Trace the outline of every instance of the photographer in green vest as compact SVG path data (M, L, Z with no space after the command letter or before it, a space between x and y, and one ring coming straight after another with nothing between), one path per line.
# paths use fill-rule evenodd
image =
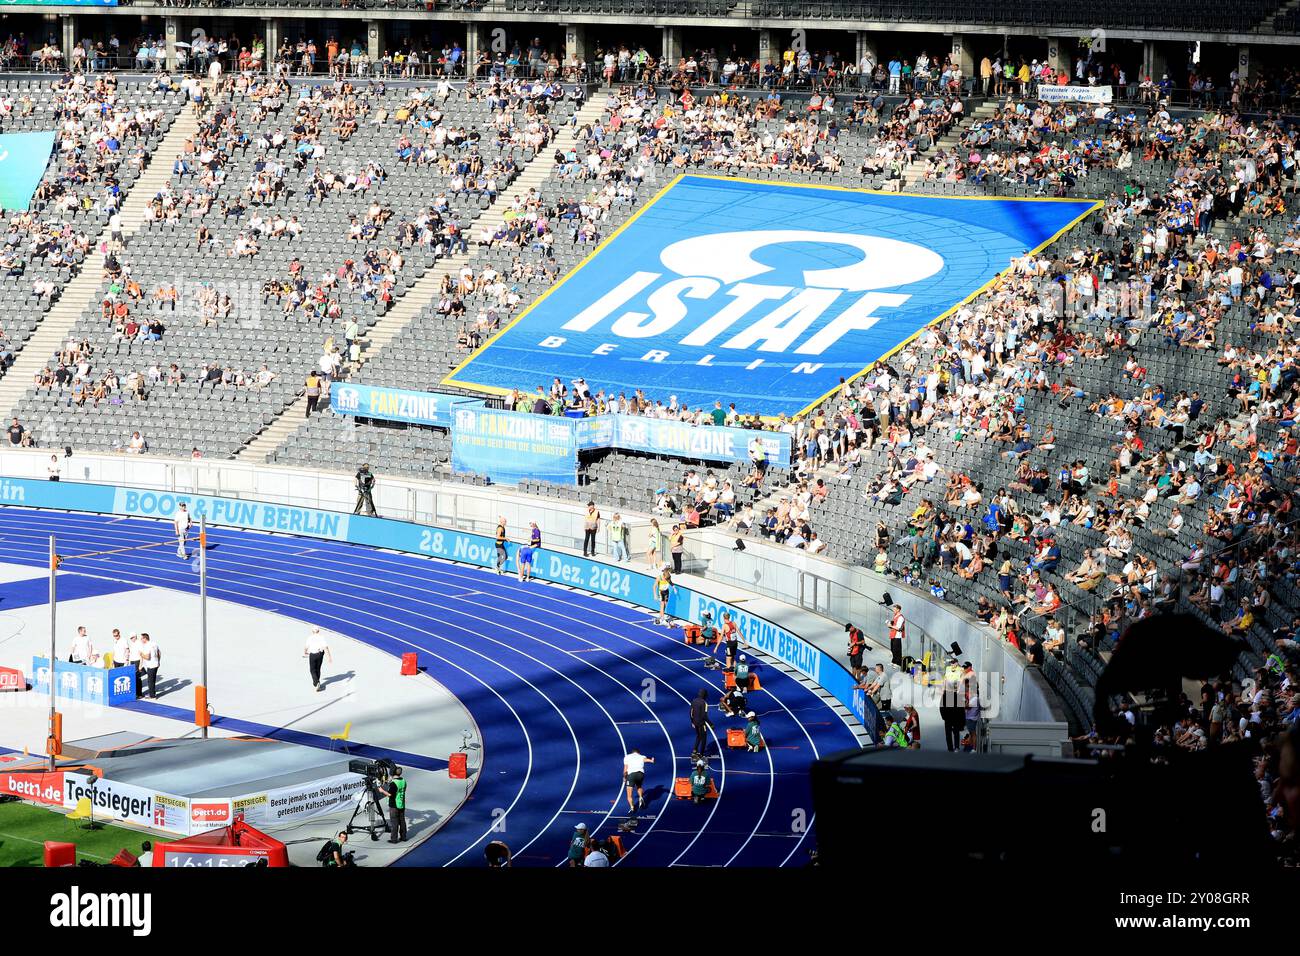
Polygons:
M379 787L380 794L387 797L389 801L390 818L389 823L390 843L397 843L405 840L407 836L406 817L405 819L407 782L403 777L403 768L397 767L386 787Z

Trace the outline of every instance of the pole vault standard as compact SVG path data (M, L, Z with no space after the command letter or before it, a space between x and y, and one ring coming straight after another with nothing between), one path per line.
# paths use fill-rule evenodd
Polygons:
M57 614L57 595L56 574L63 559L58 555L56 537L49 535L49 596L50 618L49 675L50 706L46 747L51 772L56 768L56 759L62 748L62 715L57 711L55 677ZM207 605L206 516L200 516L199 549L201 664L200 682L195 689L195 721L204 738L208 737L210 721L207 697ZM157 547L166 542L156 542L152 544L125 547L71 556L75 558L87 558Z
M210 719L207 700L207 608L206 515L200 517L199 548L200 612L201 658L200 682L195 689L195 721L200 730L203 738L208 738Z
M50 617L50 642L48 662L48 687L50 699L49 722L46 750L49 757L49 770L55 771L57 758L62 748L62 719L56 708L55 666L56 656L56 578L59 560L56 548L56 539L54 535L49 536L49 595Z

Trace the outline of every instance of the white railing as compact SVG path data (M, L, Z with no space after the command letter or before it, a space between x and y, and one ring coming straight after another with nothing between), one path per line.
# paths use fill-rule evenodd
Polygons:
M877 643L883 643L885 610L879 602L886 592L902 607L910 627L905 653L921 659L928 651L937 658L956 641L979 673L995 675L1000 715L1008 720L1061 721L1063 709L1040 673L978 621L954 607L862 567L747 537L744 550L735 550L736 536L716 527L691 532L687 544L688 570L705 578L755 592L837 621L858 623ZM356 499L352 473L213 459L168 459L145 455L81 453L59 458L62 480L221 496L346 512L353 511ZM537 521L548 547L581 548L585 507L580 501L548 500L504 488L389 476L378 470L374 501L381 516L490 535L500 515L505 517L513 538L518 539L530 521ZM46 479L51 451L10 447L0 450L0 476ZM643 513L622 513L629 527L631 554L644 554L649 516ZM815 642L830 654L840 655L843 649ZM601 554L609 554L602 531Z
M145 455L78 453L68 458L59 453L62 480L221 496L347 512L352 511L357 501L352 473L213 459L171 459ZM489 534L503 515L514 538L531 521L537 522L548 545L581 548L585 506L577 501L552 500L521 494L499 486L482 486L390 476L377 469L374 499L379 513L385 517ZM7 477L46 479L52 451L11 448L0 449L0 473ZM643 545L649 518L645 514L624 513L634 550ZM601 550L606 552L607 542L600 541Z

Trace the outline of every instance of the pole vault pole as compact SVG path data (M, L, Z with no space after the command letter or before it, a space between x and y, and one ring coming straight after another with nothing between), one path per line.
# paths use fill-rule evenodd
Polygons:
M56 708L56 685L55 672L56 650L56 580L58 561L55 535L49 535L49 594L50 616L50 641L48 666L50 707L47 746L50 771L56 770L56 758L62 747L62 738L61 717Z
M199 547L200 615L201 661L200 683L196 690L195 704L196 710L196 723L201 729L202 738L208 738L209 717L207 701L207 602L206 515L200 515Z

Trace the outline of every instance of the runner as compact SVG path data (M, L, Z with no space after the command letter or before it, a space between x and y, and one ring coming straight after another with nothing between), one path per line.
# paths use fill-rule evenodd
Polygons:
M534 556L534 548L531 542L519 547L516 557L518 580L521 582L527 582L531 580L531 573Z
M645 806L644 791L644 772L645 764L655 762L654 758L641 755L635 747L625 756L623 775L630 815L635 818L637 811ZM634 790L636 794L636 802L633 799Z
M507 523L504 516L499 516L495 537L496 559L496 574L505 574L504 569L507 561L506 538L506 527Z
M192 524L191 518L185 503L180 503L174 521L174 526L177 539L177 558L188 559L186 544L187 535Z
M725 644L727 648L726 659L728 668L735 655L735 651L738 645L738 629L729 612L725 610L722 615L722 626L716 633L716 639L711 654L716 657L718 649Z
M660 571L655 587L659 602L659 613L656 623L665 626L669 626L670 622L667 615L667 609L673 586L670 571L666 565Z

